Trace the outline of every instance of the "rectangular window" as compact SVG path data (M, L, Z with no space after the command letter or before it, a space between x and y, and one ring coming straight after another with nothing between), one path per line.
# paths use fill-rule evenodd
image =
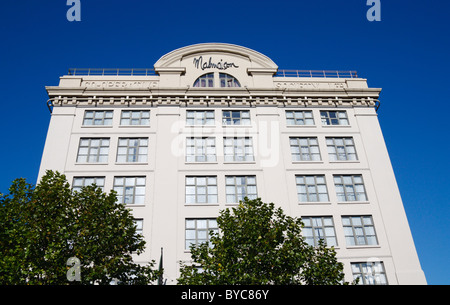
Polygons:
M119 138L117 156L117 162L147 162L148 146L148 138Z
M378 243L373 221L371 216L343 216L342 219L347 246L362 245L377 245Z
M127 204L144 204L145 194L145 177L114 177L114 185L113 190L117 192L118 203Z
M223 116L222 121L223 119L223 125L250 125L250 111L246 110L225 110L222 112Z
M387 280L384 266L383 262L361 262L359 263L351 263L351 266L354 279L359 279L359 285L386 285L388 284Z
M252 138L248 137L237 137L233 138L224 138L224 160L229 162L238 161L254 161Z
M287 125L314 125L314 121L312 111L286 111L286 119Z
M134 219L134 221L136 228L136 233L142 235L143 235L143 219Z
M77 163L105 163L108 161L109 143L110 142L109 138L81 138L80 140L77 158Z
M148 110L123 110L121 113L121 120L120 125L125 126L148 126L150 123L150 111Z
M214 111L208 111L192 110L186 112L186 124L190 126L207 125L214 125L215 123L215 118Z
M290 142L292 158L293 161L320 161L321 159L318 141L316 137L291 137Z
M352 137L336 137L328 138L327 136L326 140L329 157L330 161L343 161L358 160L353 139Z
M257 198L256 176L226 176L226 203L238 203L246 197L252 200Z
M336 234L332 217L302 217L302 220L305 226L302 231L307 243L312 246L317 246L320 239L324 240L325 244L329 247L333 246L337 246Z
M346 111L320 111L321 118L323 126L324 125L349 125L349 123Z
M212 162L216 161L215 142L215 138L211 137L212 138L205 137L199 138L195 137L191 137L186 139L186 162Z
M103 191L105 181L105 177L74 177L73 180L72 190L80 192L82 187L94 184L98 187L100 187Z
M102 111L96 110L90 111L92 110L86 110L84 114L83 125L84 126L105 126L112 125L113 111Z
M191 204L198 203L196 204L217 203L218 201L217 177L213 176L209 177L201 176L203 177L186 176L186 203Z
M334 180L336 191L338 201L367 201L367 198L364 185L362 175L334 175Z
M296 181L298 197L299 202L328 202L329 200L325 179L325 175L308 175L306 176L296 176Z
M210 219L186 219L185 224L185 249L189 250L191 245L198 245L202 243L209 242L210 231L218 232L218 228L216 219L212 218Z

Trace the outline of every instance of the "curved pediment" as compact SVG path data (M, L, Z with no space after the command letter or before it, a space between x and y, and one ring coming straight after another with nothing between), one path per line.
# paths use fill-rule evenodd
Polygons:
M199 78L207 74L212 74L215 80L213 87L220 87L220 73L225 73L244 86L254 86L258 82L255 78L261 79L261 76L268 80L277 72L278 66L268 57L258 52L251 49L236 45L223 43L203 43L188 46L174 50L161 57L154 65L155 70L161 77L161 86L167 86L176 85L183 86L193 86Z
M180 48L170 52L161 57L155 64L155 68L174 67L180 67L183 62L188 63L187 59L191 59L193 66L194 64L194 58L198 60L203 60L203 63L207 62L212 62L211 68L215 67L212 65L220 66L220 64L228 63L232 66L233 62L236 65L235 61L248 61L251 68L272 68L277 69L278 67L270 58L258 52L251 49L236 45L223 43L201 43ZM225 61L221 56L228 59ZM209 59L211 56L211 61Z

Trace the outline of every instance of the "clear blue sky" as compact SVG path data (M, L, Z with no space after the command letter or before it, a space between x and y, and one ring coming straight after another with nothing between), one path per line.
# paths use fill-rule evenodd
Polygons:
M337 0L253 1L241 0L215 1L81 0L81 22L68 22L66 0L0 0L0 79L2 114L0 122L0 191L5 192L13 179L24 176L31 184L36 181L50 116L45 103L47 98L44 86L58 84L58 77L67 73L68 68L151 68L160 56L177 48L196 43L219 42L238 44L258 51L270 57L282 69L302 69L357 70L360 76L368 79L369 87L383 87L379 117L419 256L429 284L450 284L450 236L449 164L450 62L450 0L381 0L381 22L368 22L366 0Z

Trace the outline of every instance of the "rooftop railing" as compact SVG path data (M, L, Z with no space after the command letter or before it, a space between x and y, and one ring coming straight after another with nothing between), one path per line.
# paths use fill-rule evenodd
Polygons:
M308 77L329 78L358 78L356 71L343 71L323 70L278 70L275 76L282 77Z
M143 68L142 69L136 68L126 69L128 68L121 68L113 69L109 68L105 69L99 68L70 68L67 75L101 76L117 76L121 75L134 76L146 76L157 75L154 68ZM335 78L358 78L356 71L343 71L321 70L278 70L275 76L278 77L302 77Z
M96 76L117 76L121 75L136 76L141 76L156 75L155 69L145 68L132 68L128 69L126 68L108 69L98 68L71 68L68 72L69 75L73 75Z

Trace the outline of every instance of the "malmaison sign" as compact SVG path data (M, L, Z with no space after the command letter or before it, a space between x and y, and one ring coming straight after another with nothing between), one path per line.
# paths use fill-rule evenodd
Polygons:
M195 67L195 68L203 70L208 69L213 69L226 70L230 68L238 68L240 67L231 62L224 62L222 58L218 61L213 61L212 57L209 57L209 60L204 60L202 56L193 59L193 63Z

